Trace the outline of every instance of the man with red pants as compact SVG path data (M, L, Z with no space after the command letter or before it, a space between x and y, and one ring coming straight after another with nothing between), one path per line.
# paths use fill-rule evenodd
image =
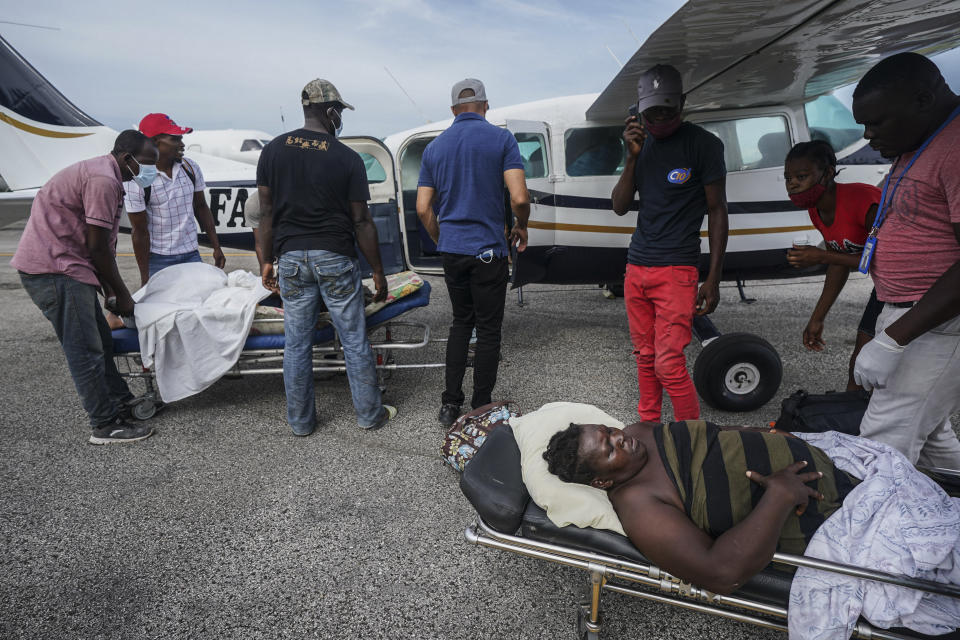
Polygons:
M661 422L663 389L669 394L674 410L674 421L700 418L698 397L687 370L683 350L690 341L693 316L711 313L719 302L719 285L728 232L723 144L715 135L681 118L684 99L680 74L673 66L657 65L642 74L638 82L637 116L628 116L623 136L627 153L624 170L612 193L613 211L622 216L634 207L634 194L640 194L637 227L629 246L624 289L631 338L637 363L639 394L638 413L643 421ZM708 217L710 269L704 284L697 290L700 258L700 231L705 213Z

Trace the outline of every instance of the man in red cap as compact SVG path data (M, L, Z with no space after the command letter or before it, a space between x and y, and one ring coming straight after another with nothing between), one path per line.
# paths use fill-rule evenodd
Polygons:
M192 128L179 126L165 114L153 113L144 117L139 124L140 132L152 139L158 148L157 176L149 187L142 188L134 182L126 183L124 203L131 223L133 246L140 272L142 285L153 275L165 267L188 262L201 262L198 247L196 220L206 235L212 248L216 267L223 268L225 261L215 230L215 221L204 196L205 183L199 165L185 157L182 135L191 132Z

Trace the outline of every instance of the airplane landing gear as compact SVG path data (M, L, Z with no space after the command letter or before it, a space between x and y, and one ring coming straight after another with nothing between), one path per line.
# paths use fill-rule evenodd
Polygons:
M709 406L721 410L738 412L751 411L764 405L777 393L782 380L782 362L777 352L770 343L756 335L745 333L721 334L709 318L702 316L694 319L694 330L697 336L704 344L704 348L695 362L693 380L698 393Z
M738 275L736 282L741 303L748 304L752 304L757 301L756 298L748 298L745 293L745 287L744 289L745 281Z

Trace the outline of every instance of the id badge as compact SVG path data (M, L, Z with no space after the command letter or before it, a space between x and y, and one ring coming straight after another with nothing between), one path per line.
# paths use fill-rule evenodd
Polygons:
M877 243L877 238L873 234L867 237L865 242L861 259L859 264L858 271L864 274L868 274L871 262Z

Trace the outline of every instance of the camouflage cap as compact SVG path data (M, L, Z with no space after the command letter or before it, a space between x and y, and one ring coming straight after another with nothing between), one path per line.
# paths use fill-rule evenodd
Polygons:
M327 80L318 78L311 81L304 87L301 97L301 101L303 105L332 102L337 102L347 109L356 110L353 106L343 100L335 86Z

